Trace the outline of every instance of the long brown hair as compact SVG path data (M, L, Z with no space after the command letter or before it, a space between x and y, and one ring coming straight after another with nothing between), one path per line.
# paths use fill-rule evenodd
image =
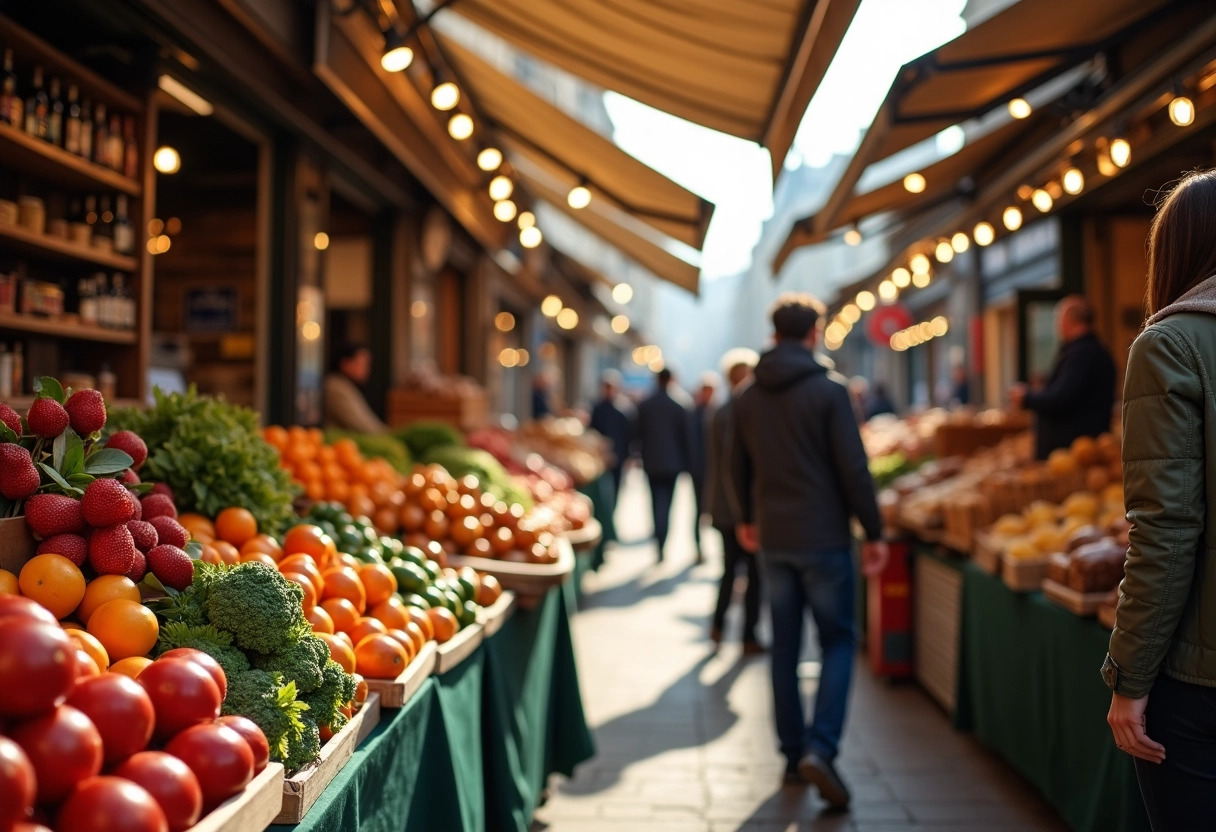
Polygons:
M1216 274L1216 170L1186 174L1160 204L1151 226L1148 245L1147 307L1150 316L1169 305L1199 283Z

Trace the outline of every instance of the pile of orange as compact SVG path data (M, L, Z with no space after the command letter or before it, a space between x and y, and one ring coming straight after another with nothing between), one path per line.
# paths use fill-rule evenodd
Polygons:
M381 534L395 534L399 528L398 514L405 501L401 475L384 459L366 459L352 440L342 439L326 446L321 430L313 428L270 426L263 430L263 438L279 451L281 464L304 489L308 497L315 501L327 501L342 503L352 515L369 517Z
M208 563L230 565L255 560L274 566L282 556L282 548L273 536L259 533L256 519L248 510L238 507L230 507L223 510L214 521L197 514L184 514L177 519L183 525L193 538L202 544L201 560Z

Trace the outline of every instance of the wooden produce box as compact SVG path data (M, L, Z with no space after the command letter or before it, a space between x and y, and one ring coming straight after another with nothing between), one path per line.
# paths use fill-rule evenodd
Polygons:
M437 646L435 642L428 642L402 673L396 679L367 679L370 693L378 694L380 708L401 708L406 704L423 683L435 671L437 656Z
M517 597L517 603L526 608L534 607L548 590L569 580L574 571L575 561L574 551L568 540L563 537L558 540L559 560L552 564L539 564L455 555L449 557L449 565L457 569L467 565L479 572L495 575L505 590L512 590Z
M1025 421L1018 419L995 425L942 424L937 430L934 438L936 454L939 459L955 456L970 456L981 449L997 445L1006 438L1023 432L1029 427Z
M366 737L379 722L380 710L378 694L370 692L363 706L352 718L345 727L322 746L320 762L312 768L299 772L283 781L282 806L273 824L295 824L300 823L338 773L350 760L362 737Z
M1044 579L1042 586L1043 592L1047 599L1080 617L1092 617L1097 613L1101 605L1108 599L1110 592L1106 591L1091 593L1082 593L1050 579Z
M499 631L514 611L516 603L516 595L512 592L506 590L492 606L480 608L478 621L482 624L485 638L489 638Z
M956 707L958 662L961 622L962 588L962 572L923 554L916 559L913 585L914 599L914 671L919 682L947 712L953 713Z
M459 631L454 637L445 643L439 645L438 650L435 673L442 674L452 670L471 655L483 643L485 635L484 627L479 623L475 622Z
M997 544L996 540L992 535L981 532L976 532L973 548L973 560L978 567L991 575L997 575L1001 569L1001 559L1003 555L1003 549Z
M1047 573L1047 558L1028 559L1011 557L1003 553L1000 558L1002 579L1008 588L1016 592L1036 592L1040 590Z
M274 823L282 805L284 790L284 770L282 764L273 762L251 782L242 793L223 803L190 828L187 832L263 832L268 825Z
M26 524L24 515L13 518L0 519L0 568L18 574L26 562L34 556L37 545Z
M583 528L569 531L565 535L575 551L583 551L595 548L601 542L603 535L602 523L594 519L589 519Z
M417 421L438 421L448 423L466 431L478 430L488 423L488 408L484 392L457 398L437 396L407 389L395 389L389 391L387 398L387 423L395 428Z

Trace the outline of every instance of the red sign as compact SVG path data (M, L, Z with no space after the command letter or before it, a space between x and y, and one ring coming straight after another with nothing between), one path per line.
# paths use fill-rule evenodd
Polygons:
M910 312L901 304L880 305L868 314L866 320L866 328L867 334L873 344L882 347L889 347L891 337L896 333L911 326L913 322Z

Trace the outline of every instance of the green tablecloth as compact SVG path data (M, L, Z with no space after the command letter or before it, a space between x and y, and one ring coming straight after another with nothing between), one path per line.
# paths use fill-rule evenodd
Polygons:
M1109 633L1092 620L1079 618L1047 601L1041 594L1014 594L999 580L969 563L964 566L957 728L969 730L1029 779L1077 832L1138 832L1149 829L1130 758L1117 750L1105 720L1111 695L1097 673L1107 649Z
M482 832L486 827L486 810L482 720L486 657L484 648L479 647L473 654L447 673L434 677L437 684L439 706L445 735L442 740L448 751L455 788L455 801L459 808L461 825L444 827L445 831ZM422 796L422 801L433 800L438 795Z
M591 499L593 508L593 516L602 526L602 539L590 552L591 557L588 567L592 571L597 570L604 563L604 554L607 544L617 540L614 518L616 503L616 496L613 492L612 480L610 474L605 474L594 481L579 487L578 491Z

